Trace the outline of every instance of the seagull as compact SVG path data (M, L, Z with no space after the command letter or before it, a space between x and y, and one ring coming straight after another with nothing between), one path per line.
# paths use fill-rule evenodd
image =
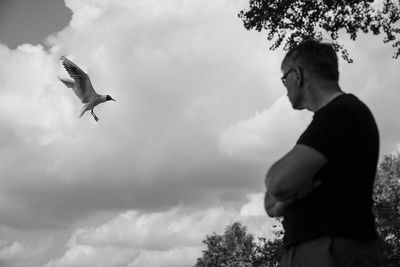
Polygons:
M99 120L93 110L95 106L101 103L112 100L115 101L110 95L101 95L96 92L93 87L90 80L89 76L73 62L64 56L61 56L60 59L64 67L70 76L74 80L57 77L63 83L69 88L71 88L84 105L81 112L80 117L87 111L91 109L91 113L97 123L98 119Z

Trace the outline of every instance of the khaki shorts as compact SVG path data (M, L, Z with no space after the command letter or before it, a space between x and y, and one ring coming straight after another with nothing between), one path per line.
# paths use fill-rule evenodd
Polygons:
M383 263L383 258L376 241L365 242L342 238L334 237L321 237L309 241L303 242L289 248L284 254L281 261L281 267L382 267Z

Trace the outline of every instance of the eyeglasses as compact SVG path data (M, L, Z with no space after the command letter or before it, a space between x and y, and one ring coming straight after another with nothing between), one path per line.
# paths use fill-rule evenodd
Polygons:
M291 71L296 70L293 68L289 69L281 78L281 79L284 85L286 84L286 79L288 75L289 75Z

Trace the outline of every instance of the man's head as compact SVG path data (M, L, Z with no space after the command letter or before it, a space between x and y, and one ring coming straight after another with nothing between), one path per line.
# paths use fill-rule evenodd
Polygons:
M320 90L330 89L323 85L324 88L315 88L322 84L337 84L339 79L338 62L338 58L334 49L331 44L323 43L316 40L306 40L289 51L283 59L281 67L283 74L282 80L287 89L287 93L290 101L295 109L301 109L306 108L307 97L316 92L310 92L315 89Z

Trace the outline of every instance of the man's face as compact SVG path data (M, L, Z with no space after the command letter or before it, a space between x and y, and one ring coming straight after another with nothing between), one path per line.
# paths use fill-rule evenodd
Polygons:
M301 96L301 91L297 84L297 77L298 73L297 72L298 70L294 67L288 66L283 67L283 72L282 81L287 90L287 94L288 98L291 103L293 108L296 109L302 109L300 105L302 97Z

